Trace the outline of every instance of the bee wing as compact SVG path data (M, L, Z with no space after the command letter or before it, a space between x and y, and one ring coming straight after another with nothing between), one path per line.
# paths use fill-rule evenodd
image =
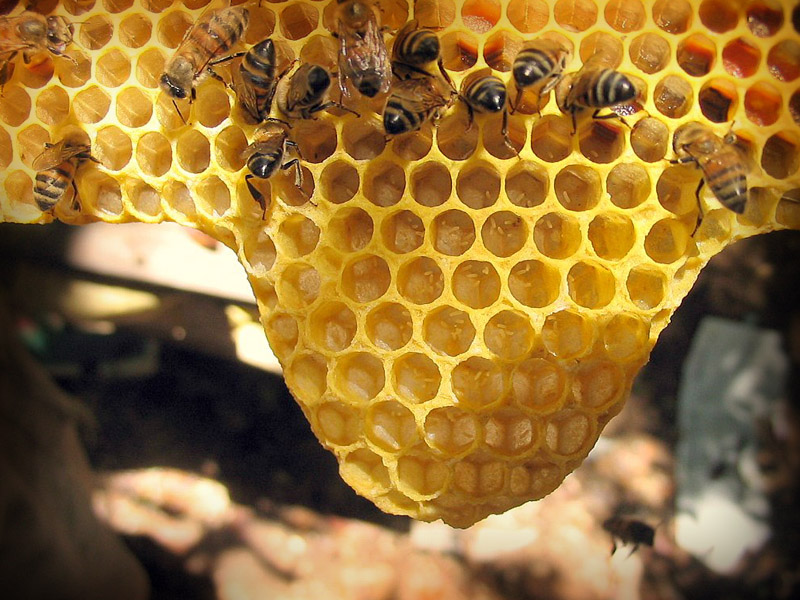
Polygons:
M253 86L245 82L241 74L240 69L236 68L233 75L233 85L237 99L244 109L255 119L259 119L256 93Z
M192 25L187 30L182 38L181 42L175 50L172 56L177 56L182 53L185 45L192 35L194 31L211 20L219 10L226 8L230 5L229 0L212 0L204 9L200 15ZM198 72L202 72L213 57L209 55L209 57Z
M391 72L391 64L385 42L376 18L373 15L368 21L364 29L363 36L354 33L340 23L339 31L340 43L340 70L342 70L341 60L345 63L345 72L352 75L367 71L376 71L382 75L381 93L387 91L392 80L389 76Z
M57 143L48 147L33 161L32 166L34 170L39 171L47 170L60 164L63 162L83 153L88 153L90 150L90 146L85 144L71 145L66 140L62 140Z

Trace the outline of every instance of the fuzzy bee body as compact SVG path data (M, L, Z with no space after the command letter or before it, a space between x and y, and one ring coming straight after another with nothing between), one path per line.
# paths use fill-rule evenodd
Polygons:
M538 88L539 97L551 90L557 83L562 74L569 56L569 51L561 44L553 40L542 38L530 42L517 54L512 64L512 75L518 91L514 104L515 109L518 104L524 90Z
M603 528L612 536L612 549L611 554L613 555L617 548L617 540L624 544L632 544L633 547L630 554L636 551L641 544L652 546L654 542L655 533L655 529L646 523L637 519L619 516L608 518L603 524Z
M612 69L593 69L580 72L574 78L565 103L565 109L573 112L579 108L593 108L597 109L615 106L633 99L636 95L636 89L628 78L623 74Z
M283 114L292 118L310 119L316 113L334 106L359 116L357 112L351 110L334 101L324 101L331 84L330 73L323 67L316 64L304 63L292 74L287 83L281 82L278 87L277 100L278 107Z
M35 54L41 52L48 52L56 56L62 56L73 39L74 29L73 25L62 16L45 16L32 11L26 11L17 16L11 17L0 17L0 83L8 79L8 65L20 51L25 63L29 63Z
M348 95L346 80L350 80L355 88L362 94L370 98L387 91L391 83L391 64L376 11L376 7L368 0L337 0L337 11L336 15L337 29L336 35L339 39L340 49L338 54L339 76L339 85L343 95Z
M423 124L435 116L438 111L450 102L434 85L429 78L415 78L399 81L394 85L386 103L383 114L384 129L388 135L397 135L412 132L420 129Z
M505 85L501 79L493 75L486 75L466 82L462 87L461 96L472 110L479 113L495 113L503 111L506 107L507 94Z
M242 156L246 161L249 173L245 177L245 182L254 198L260 205L265 217L266 213L266 202L264 197L251 182L252 178L268 179L274 175L279 169L286 170L294 166L296 167L296 187L302 187L302 173L298 159L293 159L283 164L286 147L295 145L288 137L287 125L277 121L267 121L256 133L253 142L243 151Z
M410 20L397 32L392 49L392 61L416 67L421 67L439 59L440 55L440 43L437 34L429 29L419 28L418 20Z
M244 110L258 123L264 121L269 115L277 83L276 72L276 59L274 43L268 38L251 47L244 55L235 76L233 85L238 101Z
M44 150L33 162L32 166L37 172L34 184L34 199L39 209L43 212L52 212L56 205L65 197L67 189L73 184L79 161L85 159L92 159L89 144L78 144L67 140L63 140L55 144L46 144Z

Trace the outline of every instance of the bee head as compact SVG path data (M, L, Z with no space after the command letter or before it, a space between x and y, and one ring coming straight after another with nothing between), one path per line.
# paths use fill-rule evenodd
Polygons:
M339 0L340 10L340 17L349 27L356 28L363 27L373 15L371 7L361 0Z
M160 86L168 95L176 99L185 99L188 94L188 90L177 82L167 73L163 73L160 79Z
M54 54L59 55L63 54L67 46L72 42L74 33L74 26L63 17L57 16L49 16L46 21L47 23L46 43L48 50Z

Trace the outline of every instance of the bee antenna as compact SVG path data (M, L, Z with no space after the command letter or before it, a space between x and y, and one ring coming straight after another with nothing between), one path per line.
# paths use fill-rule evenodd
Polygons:
M188 124L186 120L182 114L174 99L172 101L174 107L176 111L180 117L184 125Z

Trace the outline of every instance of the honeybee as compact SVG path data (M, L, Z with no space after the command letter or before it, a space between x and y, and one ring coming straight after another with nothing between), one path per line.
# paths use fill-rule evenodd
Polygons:
M207 9L187 32L180 44L166 64L160 79L160 86L172 99L185 99L189 95L193 102L196 95L195 84L206 71L212 60L230 50L243 35L249 22L249 11L242 6L215 9Z
M608 518L602 525L604 530L611 534L612 540L612 548L611 555L615 554L617 547L617 540L623 544L634 544L630 554L636 551L641 543L652 547L654 541L655 529L646 523L637 519L619 516Z
M338 55L339 75L339 86L343 95L348 95L346 83L346 79L351 80L355 88L362 94L371 98L388 90L391 83L391 65L375 7L371 0L337 0L337 31L334 35L339 38L340 50Z
M474 118L474 113L497 113L502 111L502 133L506 146L515 151L508 138L508 126L507 93L505 85L501 79L491 74L486 74L487 70L482 70L472 74L463 80L459 96L466 104L469 114L469 120L467 129L471 128Z
M416 131L428 120L435 117L441 109L452 102L451 98L446 98L436 87L430 78L414 78L397 82L392 88L391 93L387 99L383 113L383 122L386 133L390 136Z
M573 134L576 130L576 113L582 108L595 108L592 118L615 118L616 114L600 117L598 115L600 109L615 106L636 98L637 91L630 79L623 74L615 70L607 68L584 68L572 77L570 86L562 107L564 111L571 114L573 126Z
M303 177L299 161L296 157L283 164L283 160L287 146L297 149L296 145L288 136L288 124L277 120L269 120L256 131L253 142L243 151L242 156L246 161L249 172L245 177L245 182L252 196L259 204L262 209L263 217L266 218L266 201L263 195L251 182L252 178L268 179L279 169L286 170L294 166L296 170L295 186L302 189Z
M63 17L59 16L46 16L30 11L26 11L17 16L11 17L0 17L0 81L5 82L8 78L8 66L18 53L22 52L23 60L27 65L36 53L45 51L57 56L63 56L66 49L73 39L74 29L72 24Z
M392 68L395 75L400 76L407 72L414 72L428 76L432 75L422 67L436 61L442 75L450 86L454 87L448 74L443 65L440 42L436 33L428 29L419 27L418 21L414 19L406 23L396 34L392 48Z
M45 143L45 149L31 164L37 172L34 185L34 199L41 212L52 212L58 202L64 198L67 188L74 183L74 177L80 160L89 159L98 162L90 154L91 149L89 144L79 143L68 139L64 139L54 144ZM75 190L74 205L78 208L77 190Z
M330 75L324 67L314 64L304 63L292 75L286 83L280 82L278 86L277 101L279 110L287 116L293 118L310 119L316 113L331 107L336 107L360 116L359 113L342 105L341 103L330 100L326 102L323 101L331 83Z
M517 94L512 107L512 115L518 105L525 89L538 88L538 96L540 97L553 89L561 77L569 56L569 50L557 41L545 38L540 38L529 42L519 51L512 64L512 75L517 88Z
M736 138L732 133L722 138L715 135L711 129L699 122L690 122L676 129L673 140L673 148L678 158L671 162L680 163L694 162L701 170L703 176L697 189L698 202L702 185L707 184L719 202L725 207L740 215L744 212L748 194L746 175L747 171L746 158L735 144Z

